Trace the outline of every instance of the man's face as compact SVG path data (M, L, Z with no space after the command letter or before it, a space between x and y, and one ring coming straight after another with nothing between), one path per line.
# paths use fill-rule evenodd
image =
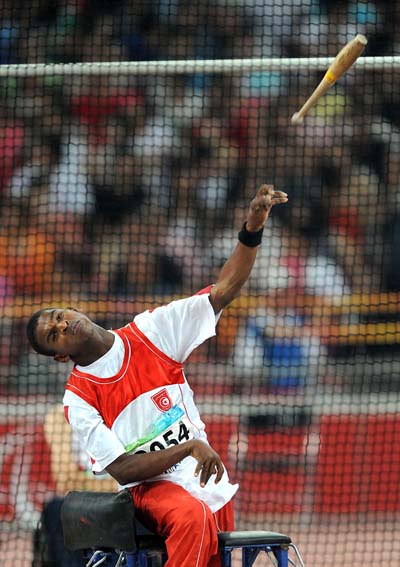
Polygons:
M67 355L73 359L77 355L81 352L83 346L92 335L94 330L94 323L84 314L71 308L65 309L49 309L43 312L40 317L36 329L36 338L38 343L45 349L49 351L53 351L58 355L64 356Z

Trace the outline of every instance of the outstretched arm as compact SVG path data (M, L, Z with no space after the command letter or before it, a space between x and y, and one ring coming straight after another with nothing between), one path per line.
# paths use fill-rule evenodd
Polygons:
M257 243L261 238L261 234L256 234L262 230L274 205L287 202L288 198L286 193L279 191L275 191L272 185L262 185L251 202L248 212L244 230L241 231L239 241L230 257L223 266L216 283L213 287L210 293L210 301L215 313L217 313L231 302L239 293L241 289L246 282L252 270L259 246Z

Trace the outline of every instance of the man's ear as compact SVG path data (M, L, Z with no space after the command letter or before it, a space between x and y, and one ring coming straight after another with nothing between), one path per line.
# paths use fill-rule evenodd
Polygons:
M70 355L64 355L58 354L54 356L54 360L58 362L66 363L70 361L71 360L69 356Z

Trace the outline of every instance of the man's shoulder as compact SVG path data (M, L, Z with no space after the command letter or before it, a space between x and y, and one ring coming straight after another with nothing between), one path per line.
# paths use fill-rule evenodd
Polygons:
M178 311L184 309L187 304L194 303L202 296L209 296L212 288L214 284L211 284L201 289L190 295L179 297L171 297L169 300L162 304L154 306L136 315L133 320L134 324L153 317L162 316L167 313L174 310Z

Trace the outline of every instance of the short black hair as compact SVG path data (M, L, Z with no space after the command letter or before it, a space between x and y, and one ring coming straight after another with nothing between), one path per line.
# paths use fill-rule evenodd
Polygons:
M45 348L39 345L36 334L39 319L44 312L48 311L48 309L41 309L33 314L29 320L27 324L26 332L28 340L33 349L39 354L47 356L54 356L57 354L54 350Z

